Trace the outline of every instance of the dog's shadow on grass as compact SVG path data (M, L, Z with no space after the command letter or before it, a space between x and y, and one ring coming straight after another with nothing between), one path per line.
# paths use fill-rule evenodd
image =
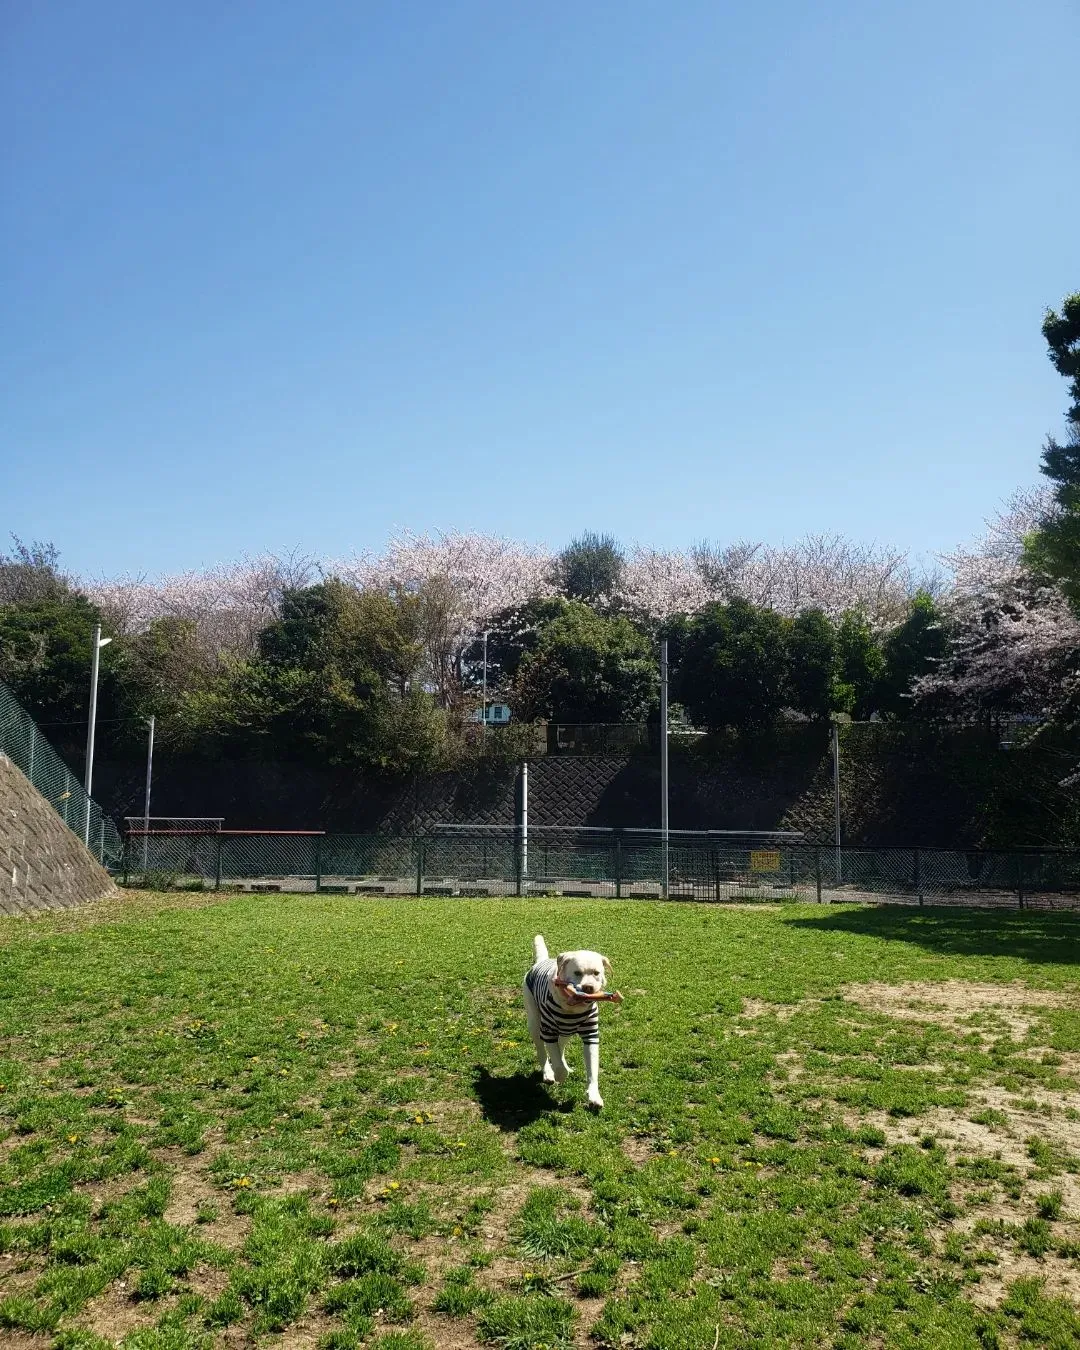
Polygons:
M473 1089L484 1119L505 1131L515 1131L546 1114L564 1112L571 1107L556 1100L542 1082L536 1071L520 1072L506 1076L495 1076L485 1066L477 1065L474 1070Z

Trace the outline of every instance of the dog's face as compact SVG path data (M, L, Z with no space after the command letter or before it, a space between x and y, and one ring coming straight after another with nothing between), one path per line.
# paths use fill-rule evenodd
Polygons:
M592 994L601 993L605 988L607 976L611 970L611 964L607 957L591 950L578 950L560 953L557 959L557 972L559 978L575 985L584 992Z

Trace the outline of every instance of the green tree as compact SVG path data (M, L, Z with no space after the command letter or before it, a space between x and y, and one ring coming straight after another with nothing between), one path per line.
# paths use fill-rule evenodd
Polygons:
M528 720L546 719L567 723L613 723L644 720L657 701L659 676L657 654L646 636L623 616L602 616L582 602L562 600L545 609L545 620L538 626L535 643L522 653L511 689L511 698L516 714Z
M1060 314L1051 309L1047 311L1042 328L1042 333L1048 344L1050 358L1057 372L1070 381L1069 389L1071 405L1066 415L1070 423L1080 426L1080 292L1065 297Z
M790 624L788 631L788 688L792 707L815 720L826 720L834 711L849 711L838 704L839 691L837 676L838 652L837 629L822 610L813 608L800 612Z
M685 706L694 724L712 730L729 727L754 731L771 727L789 701L789 663L788 626L778 613L737 598L727 604L713 604L691 619L673 627L672 642L678 665L673 683L676 698Z
M1041 471L1054 485L1054 496L1059 511L1027 540L1026 559L1032 570L1057 582L1074 607L1080 608L1080 293L1066 297L1060 313L1048 311L1042 330L1048 344L1050 359L1060 374L1069 380L1071 403L1067 413L1067 433L1064 442L1049 436L1043 452Z
M283 594L280 618L261 631L255 659L227 663L206 685L187 696L182 712L184 735L191 743L212 734L220 747L291 757L313 757L336 763L352 762L396 772L429 770L440 766L448 751L447 719L418 679L423 657L416 633L416 604L407 596L397 601L378 591L360 591L334 579Z
M874 697L878 711L892 718L905 718L913 714L912 686L915 680L933 670L948 654L949 644L944 617L934 599L928 592L920 591L910 600L908 614L904 621L888 635L883 645L884 666Z
M613 536L591 532L587 532L571 541L556 560L556 576L559 589L567 598L593 605L610 603L618 594L625 566L624 552Z
M876 709L876 697L885 667L885 660L881 644L863 612L850 610L843 614L837 633L837 710L848 713L857 720L866 720Z
M101 620L100 612L85 596L71 591L63 596L0 607L0 676L34 719L48 730L49 738L78 746L88 716L93 630ZM117 716L119 677L125 661L121 645L114 642L102 650L100 663L98 717L103 726Z
M544 628L566 612L567 602L562 596L534 598L522 605L501 612L490 620L486 645L487 659L487 684L490 698L501 692L507 693L516 680L522 661L539 646ZM481 635L465 649L463 663L463 684L474 694L482 687L484 672L484 642Z
M164 617L152 621L144 630L122 639L118 646L124 657L123 676L118 695L126 740L142 739L145 721L153 714L157 720L157 737L167 742L177 727L182 703L189 694L203 686L209 676L206 654L199 641L196 623L189 618Z

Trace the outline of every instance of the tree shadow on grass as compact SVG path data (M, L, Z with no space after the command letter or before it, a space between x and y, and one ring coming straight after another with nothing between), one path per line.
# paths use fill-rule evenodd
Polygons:
M542 1083L536 1071L515 1073L508 1076L495 1076L483 1065L476 1065L474 1071L473 1087L484 1119L505 1131L515 1131L544 1115L567 1110L567 1106L556 1101Z
M944 955L1012 957L1035 963L1080 965L1080 914L1019 911L916 909L881 906L863 909L826 912L819 916L784 919L789 926L822 933L839 932L911 943Z

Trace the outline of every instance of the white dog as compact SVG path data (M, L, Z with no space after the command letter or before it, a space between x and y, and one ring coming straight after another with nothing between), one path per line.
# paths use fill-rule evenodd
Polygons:
M538 934L534 939L534 964L525 977L523 986L528 1025L545 1082L563 1082L571 1071L565 1060L564 1048L574 1035L581 1036L585 1065L587 1098L590 1106L599 1109L604 1105L598 1087L599 1057L599 1027L598 1004L575 997L571 990L561 987L562 982L575 985L585 994L603 994L611 964L606 956L587 950L563 952L554 960L550 958L544 938Z

